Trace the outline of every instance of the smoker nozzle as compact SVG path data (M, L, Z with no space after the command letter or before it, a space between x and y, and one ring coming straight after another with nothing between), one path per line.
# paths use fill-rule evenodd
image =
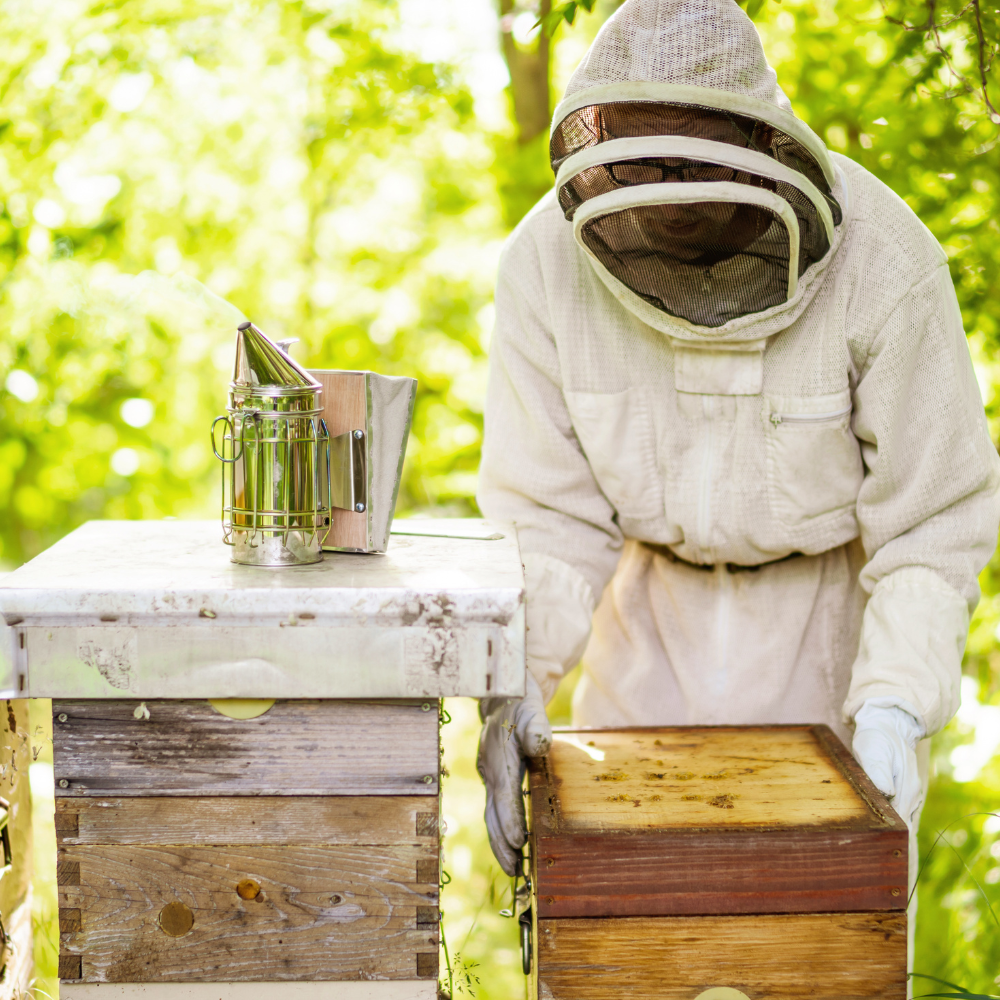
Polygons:
M322 391L322 385L287 354L286 349L268 337L249 320L238 324L236 359L232 387L236 389L265 389L269 387L283 389L299 389L313 392ZM287 345L295 340L288 340Z

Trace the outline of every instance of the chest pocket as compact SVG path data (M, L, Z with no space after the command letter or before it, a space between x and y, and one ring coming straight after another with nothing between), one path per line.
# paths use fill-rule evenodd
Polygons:
M622 517L636 519L663 517L663 485L658 470L656 433L653 419L652 388L641 386L613 394L570 392L564 394L575 431L601 490Z
M805 524L811 519L839 512L854 505L863 480L864 472L859 443L850 429L851 401L849 389L839 393L805 397L765 396L762 415L767 443L768 490L773 512L780 522L792 527Z

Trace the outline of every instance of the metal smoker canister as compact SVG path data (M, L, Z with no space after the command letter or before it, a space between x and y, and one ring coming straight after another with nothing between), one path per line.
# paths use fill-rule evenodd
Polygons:
M312 563L322 560L322 546L331 525L329 433L321 414L321 385L253 324L247 321L238 327L235 372L230 386L227 416L217 417L212 426L213 451L223 464L222 514L225 543L233 546L232 561L248 565L275 566ZM224 426L221 450L216 443L216 424Z

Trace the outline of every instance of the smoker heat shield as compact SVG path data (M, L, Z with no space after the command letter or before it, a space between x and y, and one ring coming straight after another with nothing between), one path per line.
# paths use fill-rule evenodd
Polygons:
M331 462L333 485L333 525L323 545L324 550L375 553L386 552L413 413L417 381L408 377L386 376L367 371L329 370L312 370L308 373L323 385L323 415L331 437Z

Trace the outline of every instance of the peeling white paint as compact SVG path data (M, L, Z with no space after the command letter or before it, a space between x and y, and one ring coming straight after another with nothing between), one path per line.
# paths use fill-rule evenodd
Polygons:
M317 565L274 569L233 565L216 522L157 522L90 522L0 582L0 608L12 634L24 635L24 649L13 649L17 673L28 667L24 693L35 697L134 698L205 697L378 697L520 695L524 689L524 573L513 527L496 525L505 538L493 540L415 536L381 556L329 554Z

